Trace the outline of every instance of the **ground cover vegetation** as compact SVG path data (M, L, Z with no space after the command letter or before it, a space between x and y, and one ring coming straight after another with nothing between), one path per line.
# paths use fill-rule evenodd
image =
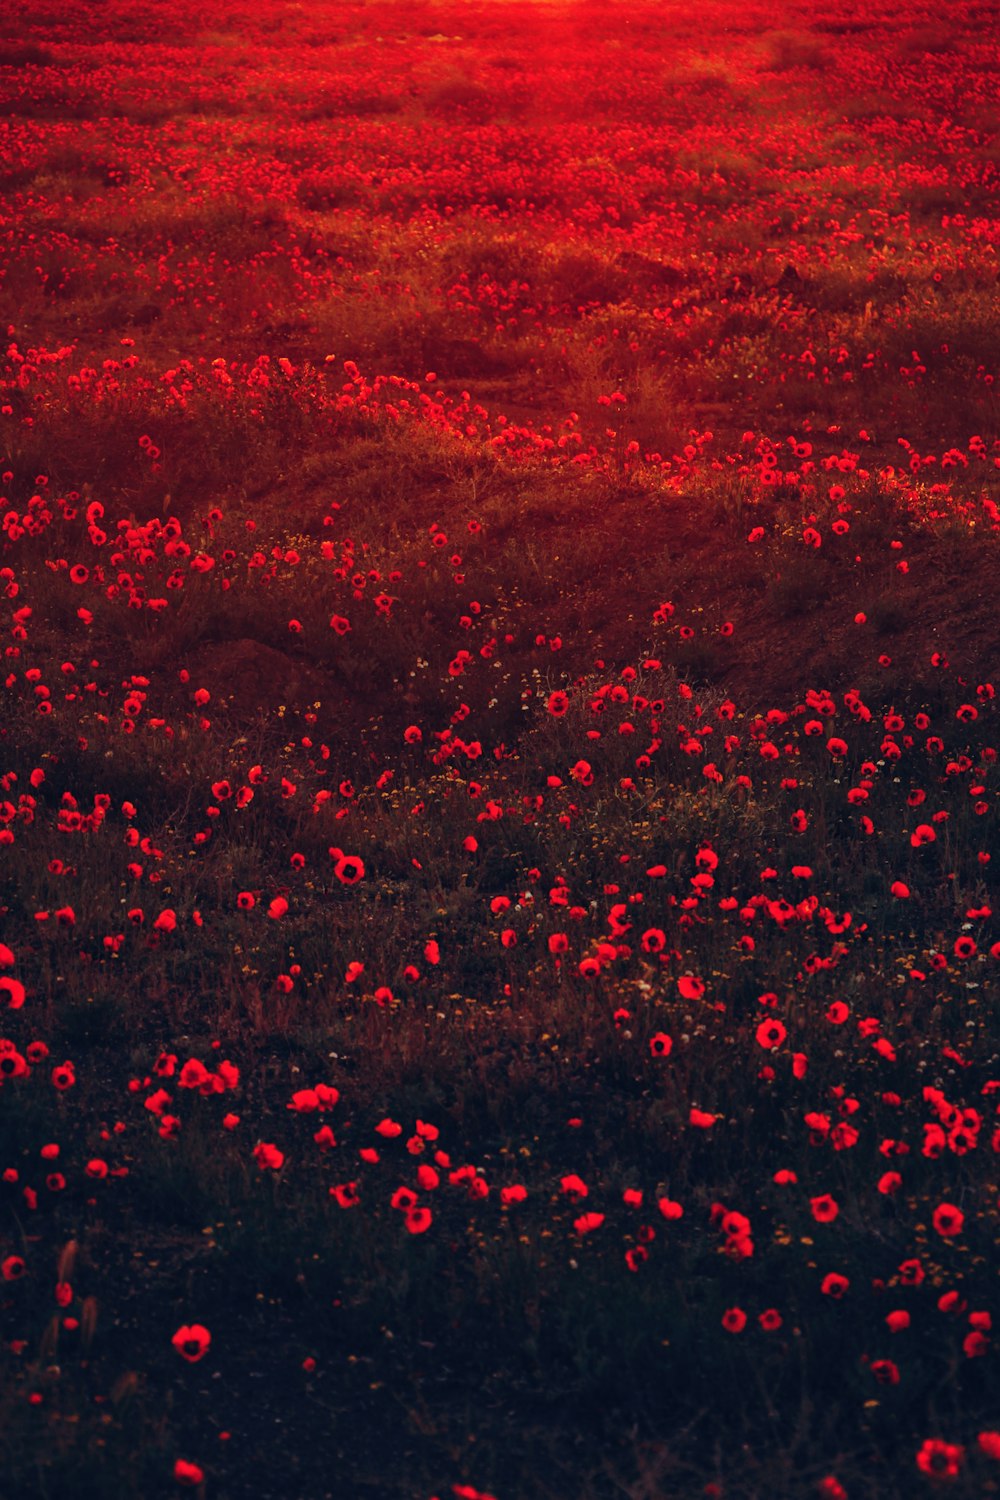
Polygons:
M1000 1311L996 618L1000 517L1000 105L993 5L916 3L525 4L8 0L0 16L0 580L4 645L0 725L0 1486L5 1496L601 1500L983 1496L1000 1492L1000 1389L991 1324Z

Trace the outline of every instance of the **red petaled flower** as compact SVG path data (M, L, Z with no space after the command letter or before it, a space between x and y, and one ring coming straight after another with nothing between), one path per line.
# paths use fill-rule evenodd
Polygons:
M932 1221L934 1228L938 1234L945 1238L951 1238L961 1233L964 1223L964 1215L957 1207L944 1201L935 1209Z
M759 1045L766 1050L774 1049L782 1045L786 1038L788 1032L782 1022L773 1018L768 1018L759 1024L756 1031L756 1038Z
M19 1009L24 1005L26 993L24 984L10 976L0 977L0 1008L6 1007L12 1010Z
M183 1325L177 1330L172 1339L173 1347L187 1360L193 1363L199 1361L206 1354L211 1343L211 1335L208 1329L201 1324Z
M429 1227L432 1221L432 1214L430 1209L426 1207L413 1207L406 1213L405 1224L407 1231L411 1234L420 1234L425 1232Z
M950 1444L940 1439L927 1439L917 1453L916 1462L921 1471L933 1477L949 1479L957 1477L964 1460L964 1449L961 1445Z
M340 853L335 863L333 872L337 880L346 885L352 885L357 883L365 876L365 867L363 861L357 856L344 855Z
M51 1077L53 1085L62 1092L75 1085L76 1080L73 1063L68 1061L53 1069Z
M204 1480L204 1472L197 1464L178 1458L175 1462L173 1473L175 1479L178 1483L189 1486L196 1486L202 1484Z

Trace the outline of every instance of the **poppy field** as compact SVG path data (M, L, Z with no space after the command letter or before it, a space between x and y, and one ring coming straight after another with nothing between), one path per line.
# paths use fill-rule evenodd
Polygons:
M333 1500L902 1500L1000 1495L1000 925L997 921L1000 510L1000 39L993 0L652 4L642 0L226 0L6 0L0 23L0 629L0 1494L15 1500Z

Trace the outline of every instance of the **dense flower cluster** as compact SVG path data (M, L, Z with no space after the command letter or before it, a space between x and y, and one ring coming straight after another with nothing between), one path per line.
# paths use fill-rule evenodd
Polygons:
M240 33L208 30L202 6L171 0L141 19L149 68L132 66L133 6L68 4L36 24L28 0L11 0L1 48L0 284L12 311L0 367L0 1192L0 1322L11 1365L4 1446L43 1464L42 1430L111 1466L146 1418L156 1477L209 1494L242 1436L248 1468L269 1463L275 1437L252 1415L294 1390L288 1429L324 1411L344 1454L354 1413L453 1464L404 1479L467 1500L535 1493L510 1477L510 1415L578 1396L618 1434L657 1429L628 1459L630 1488L667 1492L674 1448L749 1492L778 1491L764 1448L798 1430L788 1462L827 1500L854 1492L830 1467L847 1451L906 1467L904 1485L996 1486L995 1270L1000 1074L995 1045L998 675L992 602L1000 529L995 240L1000 219L989 28L956 12L942 32L849 13L778 30L769 12L708 6L712 56L663 7L624 6L637 38L627 74L602 7L239 5ZM473 1451L464 1399L432 1414L425 1391L469 1367L506 1428Z

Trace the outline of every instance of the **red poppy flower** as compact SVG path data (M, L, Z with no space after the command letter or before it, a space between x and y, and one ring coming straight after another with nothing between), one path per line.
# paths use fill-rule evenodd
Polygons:
M349 856L341 853L336 860L333 873L340 882L347 885L357 884L365 875L365 867L363 861L357 856Z
M176 1350L187 1360L193 1363L199 1361L206 1354L211 1343L211 1333L202 1324L182 1325L173 1336L172 1342Z
M949 1479L956 1477L961 1469L964 1459L964 1449L961 1445L950 1444L940 1439L927 1439L917 1453L916 1462L921 1471L933 1477Z
M990 1347L990 1340L982 1330L972 1330L964 1339L962 1344L963 1354L969 1358L985 1356Z
M201 1088L211 1076L203 1064L197 1059L191 1058L184 1064L178 1077L179 1086L188 1089Z
M426 1207L417 1207L409 1210L406 1215L405 1222L407 1231L411 1234L419 1234L425 1232L429 1227L432 1221L432 1214L430 1209Z
M955 1206L944 1201L935 1208L932 1220L933 1226L937 1233L944 1238L951 1238L961 1233L964 1223L964 1214Z
M819 1223L829 1223L834 1221L839 1213L839 1206L829 1193L810 1198L810 1206L814 1219Z
M198 1465L183 1459L179 1458L175 1462L173 1473L175 1479L178 1483L190 1486L196 1486L202 1484L204 1480L204 1472Z
M770 1050L781 1046L787 1036L787 1031L782 1022L772 1017L764 1020L757 1026L756 1037L758 1043L762 1048Z
M745 1312L737 1307L726 1309L722 1318L722 1326L728 1333L740 1333L745 1329L747 1320Z
M678 980L678 990L682 998L686 1000L698 1000L704 995L705 989L704 981L692 976L681 976Z
M654 1035L650 1040L650 1049L653 1056L666 1058L670 1053L673 1045L672 1038L667 1034L660 1032Z
M819 1481L818 1492L822 1500L848 1500L848 1494L835 1475L828 1475Z
M24 984L9 976L5 976L0 979L0 1008L6 1007L12 1010L20 1009L24 1004L26 993Z

